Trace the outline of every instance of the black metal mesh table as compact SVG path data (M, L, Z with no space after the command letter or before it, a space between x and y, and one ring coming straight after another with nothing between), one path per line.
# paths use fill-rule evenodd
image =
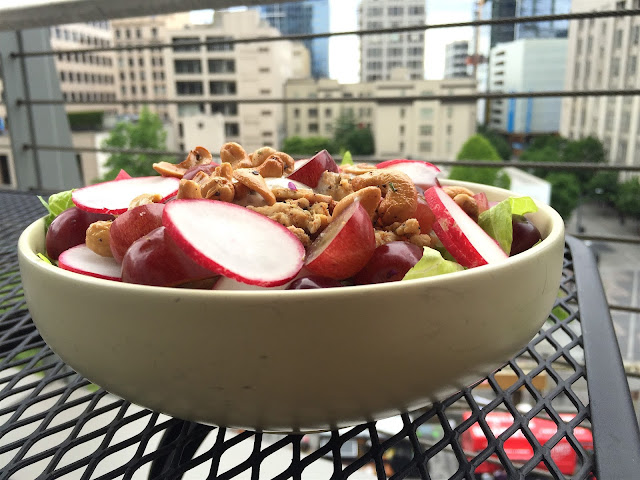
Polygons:
M566 246L561 291L553 311L537 336L499 371L436 405L388 420L322 434L306 435L275 435L213 427L175 419L135 406L106 392L73 372L46 345L32 322L22 294L16 251L17 237L28 224L45 213L35 195L20 193L0 193L0 479L65 478L152 478L162 479L193 478L378 478L472 478L499 468L504 478L569 478L628 479L639 477L640 438L612 325L593 256L581 242L569 237ZM516 437L531 451L528 457L515 459L511 445ZM554 426L542 441L533 425L535 418ZM489 419L498 412L510 420L498 431ZM482 448L470 449L471 432L480 432ZM593 430L593 448L577 433ZM568 453L575 465L567 467L557 459ZM516 407L526 400L529 406L525 411Z

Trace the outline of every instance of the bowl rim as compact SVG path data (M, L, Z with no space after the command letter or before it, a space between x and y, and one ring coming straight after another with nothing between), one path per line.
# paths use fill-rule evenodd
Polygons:
M376 293L383 289L390 294L396 289L410 287L417 288L422 287L427 288L435 285L445 287L452 283L456 284L463 274L467 280L472 280L479 276L495 274L506 268L512 268L553 247L561 238L564 242L565 231L563 218L551 207L534 199L539 212L549 217L551 228L547 236L536 245L504 262L484 265L448 274L416 279L405 282L391 282L378 284L358 285L341 288L290 290L278 289L250 290L229 290L195 289L157 286L141 285L99 278L68 271L43 261L29 245L29 239L34 235L33 230L39 227L44 233L44 216L28 225L20 235L17 248L20 257L40 272L52 274L73 281L81 281L93 286L136 293L165 295L169 292L178 293L183 297L215 299L232 296L244 299L254 298L259 299L276 296L284 298L293 298L321 296L342 296L349 293L357 294ZM440 181L444 185L457 185L502 196L523 196L502 188L469 182L444 179Z

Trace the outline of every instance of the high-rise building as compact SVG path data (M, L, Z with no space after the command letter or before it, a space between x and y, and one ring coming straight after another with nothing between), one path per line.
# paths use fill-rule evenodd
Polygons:
M332 136L336 119L342 114L353 114L360 123L372 129L375 145L375 154L383 158L402 158L431 159L454 158L464 142L476 132L476 101L452 102L428 99L428 95L444 95L454 90L457 94L472 94L477 91L474 79L416 80L408 80L406 69L395 69L390 80L350 84L341 84L335 80L296 79L288 81L285 90L287 98L308 98L309 102L286 105L287 136ZM367 97L370 101L349 103L348 98ZM378 97L398 97L398 102L377 100ZM344 98L341 103L322 101L327 98ZM404 97L421 96L426 98L417 100L405 101Z
M514 92L518 93L531 91L562 90L564 82L567 60L567 39L522 39L498 45L491 50L489 70L490 92ZM533 135L558 133L560 125L561 98L521 98L517 99L500 99L492 100L489 115L489 127L509 135L512 141L521 142Z
M568 62L564 90L599 90L640 89L639 65L640 53L640 22L635 16L577 20L572 22L569 31ZM603 143L611 164L631 166L640 164L640 96L591 96L587 97L563 98L560 133L567 138L576 139L592 136L599 138ZM638 0L583 0L574 4L573 11L608 11L616 9L636 9L639 5ZM622 176L632 175L623 172Z
M483 15L488 15L494 19L569 13L571 6L571 0L490 0L484 3ZM568 33L568 20L563 20L513 24L509 23L492 25L490 29L490 46L493 47L499 43L504 43L523 38L566 38Z
M407 69L411 79L419 80L424 78L424 32L420 31L413 32L361 36L361 55L360 76L361 82L370 82L376 80L389 80L393 69L400 67ZM362 0L359 7L359 29L368 30L418 25L425 25L426 19L425 0L408 0L401 2L394 0Z
M468 64L469 52L469 42L465 40L466 41L458 41L450 43L445 46L445 63L444 78L453 78L470 77L470 65Z
M329 32L330 27L329 20L329 0L302 0L298 1L265 5L257 7L262 17L272 26L276 28L284 35L320 33ZM311 54L311 75L315 78L325 78L329 76L329 42L328 37L302 41Z
M118 99L125 101L129 99L162 100L167 98L166 72L164 62L164 55L160 48L122 51L117 51L117 73L116 80ZM188 12L179 14L137 17L118 19L111 22L115 45L122 46L141 44L149 45L167 43L166 29L178 29L190 23ZM150 104L150 110L159 114L164 120L168 120L168 106L164 104ZM143 105L139 104L130 104L120 109L121 113L138 114Z
M180 120L186 117L221 113L224 117L224 140L238 142L249 151L265 146L279 146L284 137L284 106L280 103L238 103L238 99L247 98L267 99L284 97L284 84L289 78L309 77L308 51L301 43L288 41L215 44L205 46L193 45L188 43L255 37L280 37L280 32L263 21L256 10L239 11L216 11L212 25L192 26L187 29L167 30L167 39L174 47L165 49L164 63L166 67L167 97L196 101L188 104L170 104L169 117L177 122L179 149L188 150L195 145L187 145L184 130L188 126ZM201 143L206 147L210 146L204 129Z

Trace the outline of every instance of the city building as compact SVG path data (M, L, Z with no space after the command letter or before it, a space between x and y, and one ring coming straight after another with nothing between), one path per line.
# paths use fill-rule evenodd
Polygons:
M391 80L380 80L355 84L341 84L335 80L293 79L286 83L286 98L309 98L309 103L293 103L286 106L287 136L319 136L332 137L334 124L341 114L353 114L359 123L372 129L375 143L375 155L380 158L449 159L455 157L462 145L476 130L476 101L460 102L451 102L427 99L429 95L472 94L476 92L475 82L471 79L423 80L410 80L406 69L398 69L393 71ZM349 98L363 98L370 98L365 102L349 102ZM343 102L322 102L326 98L342 98ZM401 97L423 96L427 98L417 100L406 100ZM398 101L376 100L381 97L398 97Z
M517 93L533 91L563 90L567 60L567 39L523 39L497 45L490 51L489 84L491 92L512 92ZM491 128L507 134L512 142L522 143L534 135L557 133L560 127L561 98L520 98L518 99L502 99L492 100L488 123Z
M640 69L637 62L640 57L640 19L633 16L622 17L578 20L571 23L568 41L568 63L564 86L565 90L597 90L640 89ZM563 98L560 134L573 139L595 136L601 140L612 164L632 166L640 164L640 96L592 96L588 97ZM639 0L584 0L575 4L573 12L640 8ZM622 173L625 177L631 173Z
M64 100L71 101L87 102L87 104L66 104L67 112L95 111L116 112L117 106L113 104L101 104L100 101L115 101L117 97L116 83L114 70L115 64L115 57L114 52L107 51L91 53L61 53L54 57ZM87 49L91 48L112 46L112 32L109 22L91 22L56 26L51 28L51 49L59 50Z
M162 49L158 48L121 51L116 52L117 62L116 89L119 100L125 101L129 99L158 101L167 99L166 73ZM111 22L115 46L124 46L140 44L149 45L167 43L168 39L166 35L167 29L178 29L190 23L188 13L117 19ZM147 106L166 121L168 117L168 106L164 104L151 104ZM129 104L121 107L119 111L126 114L137 114L144 105L138 104Z
M471 67L468 63L469 53L469 41L457 41L447 44L445 47L445 63L444 78L452 78L469 77L471 74Z
M483 6L482 11L482 17L495 19L560 14L569 13L571 8L571 0L479 0ZM568 20L552 20L548 21L524 23L507 23L490 26L490 48L502 43L525 38L566 38L568 34Z
M263 5L256 7L260 12L261 17L267 21L270 25L276 28L284 35L323 33L330 32L329 17L329 0L301 0L299 1ZM329 78L329 38L318 38L302 41L311 54L311 75L315 78Z
M419 30L414 32L373 35L365 35L360 38L361 61L360 68L360 82L368 82L379 80L389 80L391 76L391 71L396 68L404 68L408 70L411 79L420 80L424 78L424 32ZM425 0L408 0L401 2L394 0L362 0L358 9L359 25L360 30L369 30L418 25L425 25L426 19Z
M308 52L302 44L289 41L213 44L207 46L189 45L188 42L222 41L236 38L281 36L279 31L262 20L256 10L238 11L217 11L211 25L195 26L185 29L167 31L169 41L174 46L164 51L167 79L167 97L188 100L189 103L169 105L169 116L179 124L187 116L221 113L224 117L224 140L238 142L248 150L253 150L265 145L272 146L280 145L285 133L284 122L284 107L282 103L238 103L238 99L278 99L284 97L284 85L289 78L310 77ZM205 147L220 147L204 131L200 144ZM194 147L186 144L184 130L182 137L178 131L178 148L183 150Z

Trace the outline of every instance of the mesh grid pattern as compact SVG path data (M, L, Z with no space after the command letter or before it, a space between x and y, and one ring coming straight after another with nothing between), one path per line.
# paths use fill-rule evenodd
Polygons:
M153 478L162 479L191 478L296 478L391 478L456 479L471 478L488 465L498 465L511 478L525 478L532 474L553 478L590 478L595 467L591 448L577 440L576 427L590 428L590 414L579 309L571 250L566 249L561 289L556 305L539 334L499 371L439 403L419 411L400 415L389 425L384 421L313 435L279 435L227 429L186 422L135 406L110 394L73 372L46 346L31 321L22 293L15 248L19 234L29 223L46 213L36 198L28 194L0 193L0 428L0 479L19 478ZM534 451L524 463L509 460L504 444L513 436L522 436ZM542 446L530 426L533 418L544 418L553 422L555 431ZM479 451L465 451L465 438L478 426L486 439L486 447ZM486 415L497 411L509 413L513 419L503 432L493 431ZM559 449L575 451L576 468L569 474L556 463ZM515 407L524 397L532 407L523 414Z

